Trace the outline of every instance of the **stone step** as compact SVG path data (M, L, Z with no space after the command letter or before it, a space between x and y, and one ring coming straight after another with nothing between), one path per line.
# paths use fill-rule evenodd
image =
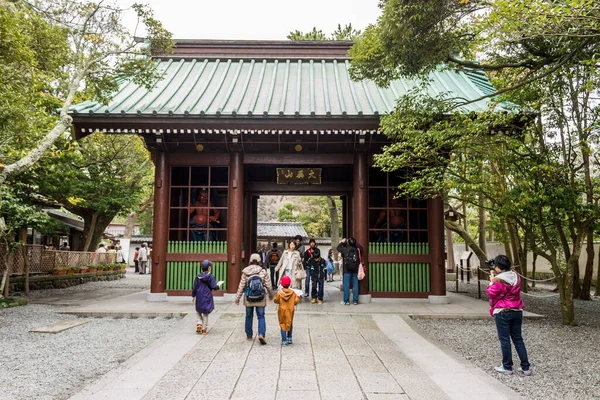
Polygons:
M78 326L86 323L90 321L89 319L75 319L71 320L65 320L57 323L53 325L47 326L42 327L30 330L29 332L42 333L56 333Z

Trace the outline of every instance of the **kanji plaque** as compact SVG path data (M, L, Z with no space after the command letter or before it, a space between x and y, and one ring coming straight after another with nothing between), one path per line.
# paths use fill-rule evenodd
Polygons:
M306 168L277 168L277 184L317 185L321 184L321 176L322 168L312 168L308 167Z

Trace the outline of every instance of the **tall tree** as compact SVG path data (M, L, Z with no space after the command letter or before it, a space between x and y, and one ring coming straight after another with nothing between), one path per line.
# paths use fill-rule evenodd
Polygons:
M339 23L335 30L328 36L322 30L318 30L314 26L312 31L304 32L297 30L290 32L287 37L289 40L296 41L323 41L327 40L342 41L352 41L357 39L361 34L361 30L357 30L353 28L351 22L343 27Z
M72 144L72 149L56 156L43 159L32 169L29 178L31 186L44 196L55 201L71 212L82 217L84 221L83 239L80 251L90 251L96 248L106 227L119 214L123 215L137 208L152 187L153 171L151 160L141 138L131 135L110 135L96 133Z
M351 51L353 78L372 79L384 86L399 76L423 77L441 67L468 68L486 71L493 77L499 90L482 94L479 99L504 94L506 98L538 113L524 122L519 115L480 114L475 118L454 111L475 99L402 99L393 114L382 119L382 129L395 141L377 161L389 168L415 168L415 182L405 185L406 191L432 195L457 196L476 206L473 195L478 193L486 198L484 204L505 225L516 265L525 266L527 246L550 262L559 286L563 324L575 324L573 296L574 278L583 241L597 219L596 185L588 167L590 149L595 148L593 127L597 117L586 98L591 89L598 87L594 61L599 49L600 4L594 1L567 2L527 1L453 1L437 0L429 2L389 0L382 3L383 13L376 25L370 26ZM481 62L470 61L475 54L484 54Z
M72 119L68 114L69 109L79 92L84 88L86 97L106 101L118 86L118 79L131 78L149 87L160 75L147 55L168 52L171 46L170 35L154 17L148 7L137 4L133 6L141 24L147 28L148 45L140 46L133 35L121 22L123 10L112 4L103 2L60 0L16 1L11 3L1 0L0 5L0 18L7 20L11 24L0 24L16 41L5 47L0 45L0 51L7 51L15 61L2 66L5 76L20 76L25 69L34 72L32 82L37 83L40 79L45 89L39 96L49 93L59 101L60 115L52 118L52 128L36 135L39 126L29 126L17 136L26 140L31 136L36 136L36 140L23 147L20 152L7 152L0 173L0 188L10 178L29 168L51 150L54 142L70 128ZM1 96L15 96L19 86L24 87L31 81L10 86L8 91L1 90ZM5 116L5 124L9 125L19 121L14 111ZM0 216L0 232L5 233L6 229L4 218ZM28 33L34 33L37 28L44 34L34 34L32 39L27 39ZM30 108L29 115L39 119L39 114ZM52 69L47 72L46 59ZM61 38L54 44L52 38ZM30 93L31 89L26 89L24 93ZM38 50L43 54L37 57ZM45 39L36 42L36 38Z

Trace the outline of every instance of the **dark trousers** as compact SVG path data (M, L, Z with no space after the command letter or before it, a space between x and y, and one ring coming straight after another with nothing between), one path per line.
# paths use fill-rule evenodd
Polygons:
M511 338L521 362L521 368L524 370L529 370L530 366L528 359L527 353L521 333L522 329L522 311L510 311L506 312L501 312L494 315L495 320L502 353L502 365L507 370L513 370L513 364L512 355Z
M311 298L318 298L319 300L323 300L324 290L324 278L318 279L317 275L319 274L315 273L312 277L312 287Z
M275 267L277 266L271 266L269 267L270 271L270 277L272 285L272 288L275 290L277 286L276 286L279 280L279 272L275 272Z
M311 276L311 272L310 268L305 267L306 272L305 285L305 289L304 294L305 292L305 297L308 297L309 293L311 293L310 290Z
M136 273L140 272L139 271L139 262L138 260L134 260L135 272Z

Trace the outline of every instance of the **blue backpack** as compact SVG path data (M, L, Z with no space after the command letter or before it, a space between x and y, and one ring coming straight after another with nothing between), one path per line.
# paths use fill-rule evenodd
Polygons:
M262 278L257 274L249 276L247 284L245 294L247 301L252 302L258 302L263 300L265 296L265 290L263 285Z

